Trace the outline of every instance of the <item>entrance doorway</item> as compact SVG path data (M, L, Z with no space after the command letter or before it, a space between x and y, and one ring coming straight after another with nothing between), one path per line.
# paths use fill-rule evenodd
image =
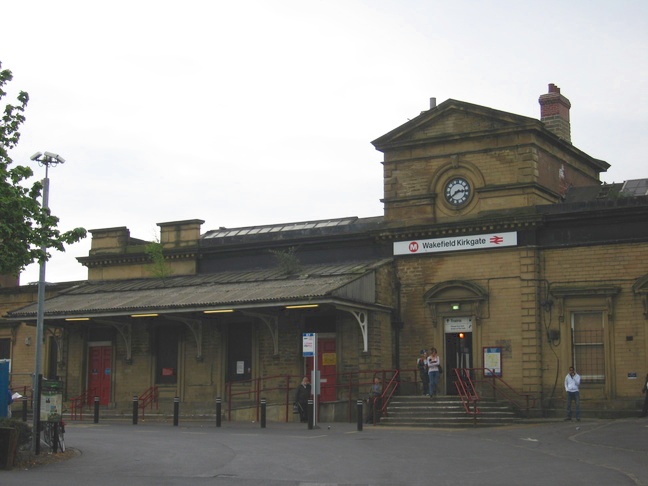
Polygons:
M237 382L250 380L252 376L252 327L251 323L241 322L230 326L228 332L228 337L227 382Z
M336 361L337 363L336 346L336 339L327 337L318 337L317 347L318 359L318 371L320 371L320 391L319 402L328 402L335 401L337 396L337 391L336 386L337 378ZM310 378L313 367L313 359L307 358L307 376Z
M457 318L449 318L445 320L445 352L443 358L445 360L444 373L446 388L446 394L451 395L457 395L458 393L455 383L457 379L455 372L455 368L469 368L473 367L473 341L472 324L473 318L469 317L461 317Z
M89 406L94 402L94 396L98 396L100 405L108 405L110 401L111 391L112 361L112 346L102 345L89 347L88 372L88 394Z

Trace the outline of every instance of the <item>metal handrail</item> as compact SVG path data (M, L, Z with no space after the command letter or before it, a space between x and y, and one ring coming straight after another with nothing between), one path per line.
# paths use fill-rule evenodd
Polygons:
M10 387L10 392L12 395L17 392L20 393L22 397L20 399L23 406L22 412L23 414L23 420L26 420L27 416L28 408L31 407L33 408L33 390L31 386L25 385L20 386ZM14 399L14 403L17 403Z
M395 370L395 372L388 384L384 388L383 392L381 396L381 410L380 408L381 415L388 416L387 410L389 402L395 393L399 389L400 381L400 374L399 370Z
M520 410L525 410L528 415L530 409L535 408L537 400L536 396L526 393L521 393L512 388L509 384L500 377L496 375L495 370L487 368L473 368L472 370L482 373L483 379L475 380L479 383L488 383L493 391L493 398L496 399L498 394L500 395L512 405ZM518 401L521 400L523 404Z
M93 395L94 397L95 390L94 388L89 390L85 390L79 395L70 399L71 415L72 420L77 420L77 411L79 414L79 420L83 420L83 409L84 405L90 406L90 400Z
M372 370L325 374L321 374L322 382L321 389L333 388L347 391L349 407L348 412L348 420L353 422L353 407L356 402L354 398L365 398L362 391L366 385L367 391L373 383L373 379L377 376L381 377L381 383L388 381L387 386L383 387L381 413L385 412L390 399L399 388L402 373L411 371L416 378L415 370L388 370ZM256 420L259 420L260 412L261 394L276 391L282 392L285 410L285 419L287 423L292 412L292 393L298 386L303 375L275 375L225 383L225 389L227 408L227 419L231 421L232 405L234 397L247 396L254 403ZM276 386L267 387L266 383L272 380L283 380ZM248 390L238 391L232 391L235 385L248 386ZM335 380L323 380L331 376L336 376Z
M288 423L289 415L289 410L292 410L290 398L290 391L295 389L299 386L298 384L291 388L292 375L275 375L271 376L255 378L247 380L243 380L234 382L227 382L225 386L226 391L228 415L228 420L231 420L232 404L232 400L234 396L252 395L256 410L256 421L259 421L260 412L261 394L262 391L266 392L277 391L285 392L285 419ZM263 385L263 381L275 380L277 379L285 380L284 383L274 387L267 387ZM231 388L234 384L243 386L247 383L251 385L251 389L234 393ZM294 379L299 381L299 377L295 376Z
M159 404L159 390L157 386L152 386L142 393L138 398L138 406L142 412L142 419L145 415L145 410L147 406L151 405L151 410L153 410L153 404L155 404L156 410L158 410Z
M476 418L477 415L481 413L478 407L478 403L480 399L471 377L471 369L465 368L454 368L454 372L456 376L455 386L463 406L467 414L472 415Z

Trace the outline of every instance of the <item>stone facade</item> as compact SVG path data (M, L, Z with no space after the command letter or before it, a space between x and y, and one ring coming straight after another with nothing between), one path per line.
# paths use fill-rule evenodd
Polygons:
M623 185L601 185L599 175L610 166L571 145L569 119L570 102L554 84L540 99L541 121L451 99L434 107L372 142L384 155L384 215L373 218L348 218L262 227L220 229L201 233L202 220L159 223L162 274L147 250L151 242L133 238L125 227L92 230L92 245L89 255L78 260L88 268L88 282L63 294L52 288L51 312L46 321L57 355L56 375L65 380L68 399L87 391L100 377L92 362L103 351L103 405L119 413L129 413L132 397L155 385L167 406L176 395L190 414L213 413L215 398L222 397L239 418L253 419L260 393L268 399L274 420L292 420L289 396L313 363L302 356L302 333L317 333L328 350L321 351L333 392L326 395L323 414L330 419L346 419L350 403L363 396L374 374L388 381L400 369L404 392L412 392L419 349L438 348L445 370L441 385L443 393L456 394L454 369L468 369L478 379L497 354L500 377L516 392L534 397L543 413L551 414L562 407L564 374L571 363L583 374L583 408L628 411L637 406L641 378L648 369L648 196L623 192ZM32 318L35 293L21 286L0 291L2 309L8 317L0 334L12 336L13 371L30 369L32 357L19 343L34 328L19 323ZM197 293L211 287L215 295L232 285L231 297L198 304L181 291L191 284ZM317 295L316 277L345 276L344 284ZM52 374L53 358L46 356L45 368ZM294 282L303 282L303 289L287 291Z

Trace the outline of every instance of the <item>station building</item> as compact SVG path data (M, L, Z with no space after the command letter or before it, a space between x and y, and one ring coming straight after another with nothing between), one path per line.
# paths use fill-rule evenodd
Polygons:
M320 398L324 420L343 419L356 399L364 397L372 376L390 378L399 369L402 380L416 382L415 362L421 349L437 348L443 364L442 394L456 394L454 369L461 368L496 375L515 391L533 396L542 414L562 413L566 369L573 364L582 377L581 408L623 414L638 409L648 361L648 178L603 185L599 177L610 165L581 151L570 142L569 101L553 83L540 98L540 120L451 99L437 105L433 98L427 110L372 142L383 155L384 215L367 218L350 217L203 231L201 219L159 223L161 257L152 260L151 242L135 239L125 227L93 229L90 255L78 259L88 270L88 280L52 286L45 307L45 374L64 380L68 398L92 391L106 408L128 411L132 397L156 386L162 400L179 397L185 411L208 414L217 398L245 397L250 403L265 395L277 420L287 416L292 391L314 363L302 354L303 333L317 334L318 368L323 378ZM35 291L23 286L6 285L0 291L1 309L0 340L19 374L32 348L25 346L36 319ZM417 392L403 385L402 392Z

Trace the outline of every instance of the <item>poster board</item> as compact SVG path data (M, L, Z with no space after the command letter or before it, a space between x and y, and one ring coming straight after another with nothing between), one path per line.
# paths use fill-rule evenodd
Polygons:
M43 380L41 391L40 414L40 420L43 421L56 422L62 419L62 406L63 402L62 397L62 382Z
M484 376L493 376L502 377L502 347L483 347L483 358Z

